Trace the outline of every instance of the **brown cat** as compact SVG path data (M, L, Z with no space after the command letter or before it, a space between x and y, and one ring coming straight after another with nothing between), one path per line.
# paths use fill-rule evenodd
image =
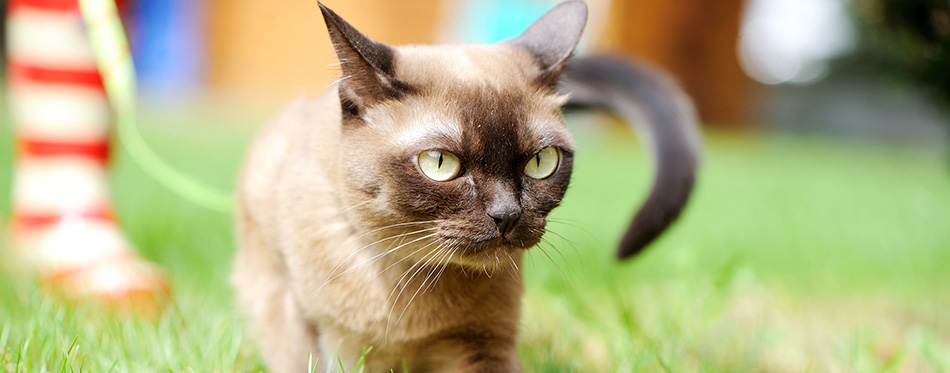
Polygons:
M691 188L698 151L691 112L672 85L641 67L607 59L577 67L575 78L558 79L586 24L587 8L582 1L569 1L554 8L515 39L493 45L459 45L390 47L371 41L328 8L320 6L344 73L336 89L316 99L297 99L261 131L251 150L240 180L237 231L240 246L232 279L241 305L251 322L267 365L274 371L305 371L309 355L319 359L318 372L341 363L350 368L370 346L365 365L368 372L399 371L404 365L412 372L520 372L516 349L522 280L519 272L524 252L539 242L545 230L546 215L560 203L570 179L575 148L560 111L569 98L559 90L576 92L575 104L609 107L633 118L642 113L651 130L659 166L654 190L624 242L623 255L631 255L660 233L679 214ZM642 108L633 102L650 94Z

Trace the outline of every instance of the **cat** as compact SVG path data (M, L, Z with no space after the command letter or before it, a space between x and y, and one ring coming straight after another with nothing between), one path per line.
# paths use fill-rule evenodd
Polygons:
M319 371L352 366L363 357L366 371L461 372L514 372L522 370L516 351L522 282L519 270L525 251L540 242L549 212L559 205L571 178L575 145L561 115L563 106L604 107L643 123L652 140L658 168L653 190L623 239L619 253L622 258L638 252L676 218L689 195L698 161L698 139L690 104L669 80L645 67L610 58L579 59L567 75L560 77L587 23L586 3L575 0L557 5L516 38L493 45L387 46L369 39L323 4L319 4L344 75L334 89L315 99L300 98L288 106L258 133L240 176L236 217L238 246L232 279L238 303L251 323L267 366L274 372L305 371L312 356Z

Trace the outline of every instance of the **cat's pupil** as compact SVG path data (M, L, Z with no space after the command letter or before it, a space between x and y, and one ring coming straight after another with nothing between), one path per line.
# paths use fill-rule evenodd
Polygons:
M441 167L443 163L443 160L444 158L442 153L439 153L438 166L438 168L442 168Z
M536 163L537 167L540 167L540 153L536 154Z

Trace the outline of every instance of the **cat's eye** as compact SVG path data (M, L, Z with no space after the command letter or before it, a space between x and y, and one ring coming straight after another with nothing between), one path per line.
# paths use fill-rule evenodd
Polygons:
M461 168L461 164L458 158L454 155L447 152L435 150L429 150L423 152L418 155L418 164L423 173L432 180L439 181L447 181L456 177L459 173Z
M559 153L556 147L545 147L529 159L524 169L525 174L536 179L543 179L549 177L557 169L559 162Z

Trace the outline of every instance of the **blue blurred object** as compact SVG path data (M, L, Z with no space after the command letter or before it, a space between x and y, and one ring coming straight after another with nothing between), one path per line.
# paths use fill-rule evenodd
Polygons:
M454 24L453 39L461 42L476 43L494 43L518 36L533 22L563 0L463 0L458 9L459 13L454 15L458 21ZM586 36L579 45L578 50L584 50Z
M205 58L203 29L205 1L201 0L134 0L129 3L129 10L133 23L131 42L140 88L143 93L163 97L180 97L199 90L205 72Z
M493 43L517 36L535 20L557 3L549 0L521 0L517 1L505 0L467 0L460 7L458 30L458 36L463 42L480 43Z

